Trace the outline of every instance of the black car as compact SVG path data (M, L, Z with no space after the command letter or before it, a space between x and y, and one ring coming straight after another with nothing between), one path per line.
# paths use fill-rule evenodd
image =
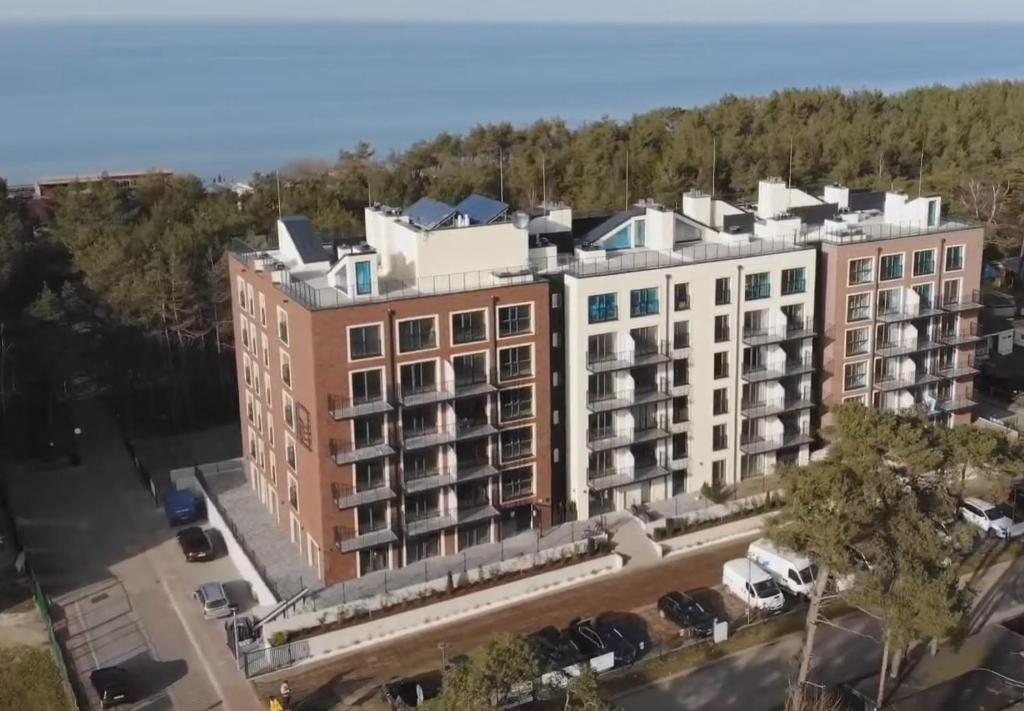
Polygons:
M101 708L111 708L132 701L128 674L123 668L113 666L96 669L90 673L90 681L99 699Z
M581 662L585 657L581 651L568 634L560 631L552 626L548 626L530 635L526 638L533 644L539 664L543 671L551 671L560 670Z
M640 616L630 613L606 613L599 616L596 620L596 627L599 633L605 638L610 649L614 652L621 647L633 650L632 659L623 663L628 664L642 657L650 651L651 643L646 623Z
M213 546L208 533L198 526L191 526L178 531L177 538L179 544L185 557L188 562L213 560L214 556Z
M604 624L594 618L576 619L571 622L568 631L570 637L576 645L586 656L591 657L601 656L612 652L615 666L625 666L633 663L639 656L638 650L630 640L612 625Z
M442 687L440 672L429 672L413 677L396 679L385 684L382 688L382 697L394 710L416 708L439 695Z
M698 601L686 594L674 591L663 595L657 602L658 610L662 617L671 621L681 628L681 633L697 637L710 637L713 631L714 618Z

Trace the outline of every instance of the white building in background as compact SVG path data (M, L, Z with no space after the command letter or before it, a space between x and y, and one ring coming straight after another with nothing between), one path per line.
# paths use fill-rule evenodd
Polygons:
M745 477L769 472L777 461L807 462L811 440L815 272L817 249L793 238L794 230L786 230L724 201L695 193L685 196L681 214L647 203L617 214L588 233L576 246L574 263L565 270L566 346L566 453L567 495L582 517L700 490L703 484L729 485ZM770 229L779 239L753 235Z

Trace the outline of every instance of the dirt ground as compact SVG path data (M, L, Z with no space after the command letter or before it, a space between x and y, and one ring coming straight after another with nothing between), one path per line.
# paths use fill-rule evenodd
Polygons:
M654 604L660 596L672 590L698 591L698 596L720 614L725 610L731 620L736 618L736 603L713 589L721 581L721 566L726 560L744 556L752 536L688 555L666 559L654 565L607 576L585 585L572 588L454 624L439 627L319 663L305 665L262 678L256 682L257 691L264 697L276 691L282 679L287 679L302 711L330 709L355 690L399 676L404 676L440 667L441 655L438 644L444 642L447 658L466 653L499 632L526 635L549 625L563 629L573 618L592 616L611 611L639 613L648 621L653 640L656 634L670 641L673 634L670 624L660 619ZM367 708L376 708L371 701Z

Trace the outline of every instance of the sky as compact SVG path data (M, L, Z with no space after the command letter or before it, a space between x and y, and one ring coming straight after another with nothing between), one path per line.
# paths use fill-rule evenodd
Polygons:
M320 18L401 21L629 22L917 22L1024 22L1024 2L1017 0L761 0L214 0L0 0L0 21L35 20L204 20L245 18L252 20L287 19L300 20Z

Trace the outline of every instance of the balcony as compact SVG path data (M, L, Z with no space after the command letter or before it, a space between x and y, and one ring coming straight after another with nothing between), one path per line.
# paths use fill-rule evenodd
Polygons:
M873 386L875 389L885 392L901 389L912 388L936 382L941 379L941 376L932 372L922 370L917 371L913 374L892 374L884 373L879 375L874 379Z
M766 453L782 449L809 444L813 441L813 437L805 431L786 433L775 436L746 435L741 437L739 447L741 452L749 455Z
M676 434L688 432L690 423L689 419L674 420L670 421L668 427L670 434Z
M751 383L778 380L786 377L802 375L812 372L814 368L812 358L789 360L782 362L749 366L745 365L741 373L742 380Z
M518 441L502 443L500 447L501 462L501 466L504 467L514 464L522 460L528 459L534 457L533 440L528 441Z
M913 320L920 318L926 318L943 314L942 310L927 304L920 304L913 306L902 306L898 308L889 309L883 313L880 309L877 318L878 321L884 323L895 323Z
M971 375L975 375L980 371L970 362L963 364L955 364L939 366L935 371L942 377L951 379Z
M977 342L985 338L980 333L976 324L972 323L959 329L955 329L940 332L938 336L938 341L944 345L950 346L954 346Z
M469 397L476 395L487 394L496 391L496 387L491 382L486 372L479 372L463 377L455 378L453 393L455 398Z
M587 446L592 451L600 451L628 446L632 441L632 432L628 430L624 430L616 431L610 428L605 429L593 430L587 430Z
M689 334L684 337L674 338L671 345L670 356L674 359L679 359L688 357L691 348Z
M339 510L389 500L395 497L396 493L391 486L383 480L375 482L373 488L363 488L342 484L332 484L333 497Z
M351 419L357 417L385 413L394 409L390 401L390 391L385 397L385 393L379 393L372 395L345 398L337 396L328 396L328 407L331 417L336 420Z
M981 309L983 305L980 291L973 289L969 295L947 300L944 299L941 305L943 310L949 312L960 312L972 310Z
M669 472L663 461L654 463L642 463L630 467L626 467L596 471L588 470L588 485L591 490L601 490L625 486L651 479L667 476Z
M412 537L438 531L456 525L455 517L449 513L442 513L439 508L434 510L407 512L405 520L405 532L408 537Z
M666 340L653 344L638 344L636 349L614 353L604 353L600 354L588 353L587 360L587 369L593 373L609 372L648 365L654 365L669 362L671 358Z
M876 345L876 356L883 357L892 357L906 355L931 350L942 346L930 337L926 335L925 337L916 339L906 339L891 341L884 341Z
M435 403L453 399L455 395L455 387L453 382L435 383L412 386L408 385L402 386L398 393L397 398L400 403L406 407Z
M379 526L368 530L362 528L358 533L352 528L335 528L335 548L344 553L354 552L362 549L375 547L396 542L398 537L390 524L384 523Z
M936 401L936 409L945 412L956 412L974 408L977 404L975 401L966 397L957 397L953 398L940 400Z
M484 418L462 418L457 421L455 432L455 439L458 441L464 441L492 435L497 433L497 429Z
M455 440L455 427L447 426L436 424L419 427L402 427L401 432L402 445L405 450L412 451L450 443Z
M403 480L403 487L406 494L413 494L455 484L455 476L452 468L436 468L431 470L421 471L413 470L404 472Z
M640 443L647 442L669 437L668 425L666 420L660 420L657 424L653 424L642 429L634 427L632 439L631 443Z
M741 404L741 416L748 418L761 418L815 407L809 391L801 391L800 393L772 399L759 401L752 401L744 400Z
M330 454L335 463L340 466L357 462L394 455L395 449L382 438L359 440L355 442L346 442L335 440L330 440Z
M497 469L486 459L474 459L472 460L459 461L455 469L455 478L458 483L483 480L497 475Z
M458 506L456 514L457 523L461 525L475 523L485 521L496 517L500 514L495 507L490 504L490 502L485 499L480 501L458 501Z
M811 319L805 319L804 321L782 326L769 327L756 329L748 328L743 328L742 341L744 345L757 346L815 337L814 327Z

